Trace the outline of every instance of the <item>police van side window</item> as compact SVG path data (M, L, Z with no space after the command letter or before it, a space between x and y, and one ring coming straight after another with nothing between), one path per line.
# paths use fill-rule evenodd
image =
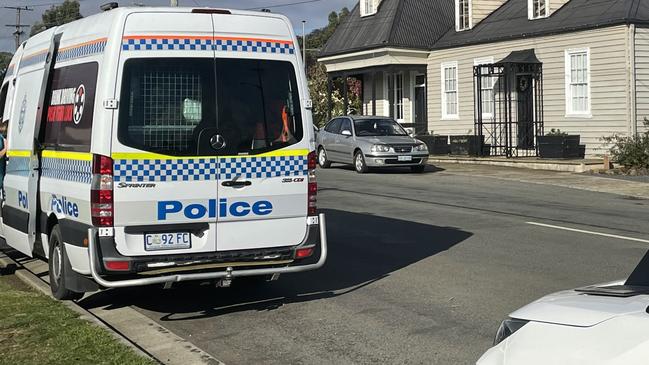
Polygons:
M43 144L48 149L68 151L86 152L90 151L96 85L98 70L98 63L93 62L54 69L51 85L46 96L46 119L43 128Z
M8 89L9 84L8 82L4 84L0 90L0 122L1 122L7 119L4 115L4 112L6 104Z

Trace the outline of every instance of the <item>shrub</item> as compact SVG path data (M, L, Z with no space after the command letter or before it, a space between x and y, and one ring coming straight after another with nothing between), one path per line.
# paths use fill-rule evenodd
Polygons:
M551 132L546 133L546 136L567 137L569 133L561 132L560 129L554 129L554 128L549 131Z
M609 137L605 137L604 141L612 145L610 152L614 161L628 168L643 169L649 169L649 120L645 116L644 120L645 132L632 136L628 136L614 135Z

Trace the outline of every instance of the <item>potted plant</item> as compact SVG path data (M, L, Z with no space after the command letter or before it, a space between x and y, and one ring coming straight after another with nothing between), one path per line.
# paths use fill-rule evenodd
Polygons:
M461 155L478 156L484 154L484 136L478 136L471 134L465 135L450 136L450 151L451 155ZM467 132L470 133L471 131Z
M542 158L576 158L581 157L582 151L584 151L584 147L580 145L580 135L570 135L558 129L551 129L551 131L544 136L537 137L539 152L539 156Z
M448 155L449 151L448 136L444 135L434 135L432 131L428 134L418 135L415 137L420 140L426 144L430 155Z

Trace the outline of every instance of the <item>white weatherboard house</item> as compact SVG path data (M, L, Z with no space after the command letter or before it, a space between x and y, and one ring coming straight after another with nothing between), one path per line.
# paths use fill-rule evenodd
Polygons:
M390 116L405 124L413 124L418 133L432 132L442 135L484 135L487 143L495 143L494 138L509 138L513 150L535 149L536 138L553 129L580 135L588 155L604 154L607 148L600 138L614 133L632 134L643 128L643 117L649 117L649 1L643 0L395 0L362 0L339 27L321 52L320 61L324 63L331 78L356 77L363 81L363 114Z

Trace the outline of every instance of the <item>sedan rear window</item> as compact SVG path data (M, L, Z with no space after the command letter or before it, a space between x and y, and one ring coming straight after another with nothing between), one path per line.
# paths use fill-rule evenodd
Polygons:
M404 136L408 134L396 121L388 119L362 119L354 121L356 135L360 137L367 136Z
M303 135L300 101L294 69L291 63L279 61L232 59L132 59L125 63L121 99L118 138L122 144L145 151L176 156L257 154L285 147L300 141ZM216 151L209 141L217 134L225 138L226 148Z

